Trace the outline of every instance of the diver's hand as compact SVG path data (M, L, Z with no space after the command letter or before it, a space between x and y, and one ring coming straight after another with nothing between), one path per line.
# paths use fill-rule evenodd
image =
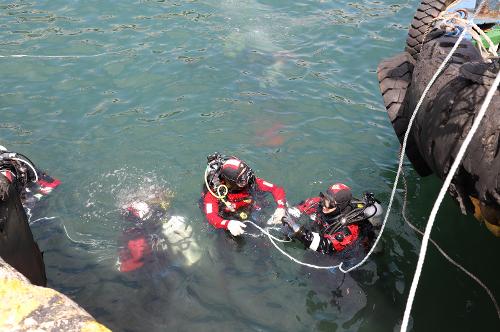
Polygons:
M293 237L298 237L302 234L303 228L300 224L298 224L290 214L286 214L283 218L282 221L284 225L286 225L289 229L291 233L290 237L295 238Z
M284 217L286 212L285 208L280 208L277 208L268 222L269 225L274 225L281 224L282 222L283 217Z
M288 209L288 213L292 216L296 218L299 218L301 215L301 211L296 207L291 207L289 208Z
M233 236L238 236L244 233L244 231L245 233L244 228L248 227L242 222L237 220L230 220L228 224L227 228Z

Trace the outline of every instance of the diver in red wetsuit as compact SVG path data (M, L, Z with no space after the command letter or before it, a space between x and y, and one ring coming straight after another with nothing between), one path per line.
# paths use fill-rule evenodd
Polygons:
M193 230L184 216L173 214L170 205L175 193L167 189L156 189L146 195L140 194L121 205L121 214L127 222L119 240L118 265L120 272L130 272L145 267L149 269L166 268L174 260L188 267L194 264L201 258L201 250L192 236Z
M0 144L0 257L30 280L34 285L46 286L47 282L42 252L35 241L29 225L33 209L42 198L47 195L61 183L58 179L52 178L35 167L32 161L22 154L9 151Z
M234 236L238 236L244 233L246 226L244 221L250 218L251 214L261 208L255 198L261 193L271 193L277 206L272 218L275 222L280 223L285 214L286 200L285 192L282 188L260 178L255 176L251 168L244 162L233 156L228 157L215 153L207 157L208 162L207 169L205 173L205 181L204 190L202 194L203 202L203 210L208 221L212 225L216 228L221 228L227 230Z
M363 234L367 234L376 225L378 217L382 214L383 210L378 201L369 193L365 194L363 200L353 199L352 193L350 188L344 184L340 183L335 183L328 188L327 191L320 193L319 196L309 198L303 201L296 206L288 209L288 213L282 221L290 227L292 237L297 239L304 244L307 248L326 254L331 254L342 251L346 248L354 244ZM296 221L302 214L308 215L314 223L310 230L297 224Z
M54 189L60 185L61 181L50 176L36 167L31 160L22 154L9 151L4 147L0 145L0 173L10 182L16 185L24 208L29 216L29 211L35 206L37 202L50 193Z
M167 218L167 210L168 206L163 205L159 199L151 200L147 201L137 200L122 206L122 214L129 223L124 230L120 239L119 260L119 268L120 272L128 272L133 271L143 266L148 260L152 260L152 248L158 240L159 233L161 235L162 220Z

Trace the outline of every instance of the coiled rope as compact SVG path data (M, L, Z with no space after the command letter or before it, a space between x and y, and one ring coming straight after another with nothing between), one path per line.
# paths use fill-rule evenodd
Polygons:
M274 242L275 239L281 242L283 241L281 240L280 240L271 235L267 232L263 232L265 231L259 226L252 222L248 221L246 221L253 225L260 230L269 237L270 242L272 243L277 250L285 256L287 257L294 262L300 265L301 265L316 269L329 269L338 268L343 272L345 273L342 269L343 262L337 265L329 266L318 266L316 265L303 262L297 259L286 252L281 248Z
M482 57L486 59L488 58L497 57L498 45L494 44L487 34L484 33L483 30L470 20L461 17L459 12L447 13L448 12L443 12L432 21L442 21L441 25L438 23L440 29L450 32L456 29L456 25L467 31L476 42ZM487 48L484 46L483 41L481 38L482 37L489 47Z

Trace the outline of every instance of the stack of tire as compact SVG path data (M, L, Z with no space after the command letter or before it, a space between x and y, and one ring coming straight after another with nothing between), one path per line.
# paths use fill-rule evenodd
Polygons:
M409 134L405 153L420 176L426 176L435 173L441 180L445 178L497 74L500 69L500 58L484 59L478 50L470 40L463 39L446 67L429 90L418 112ZM459 36L450 36L444 31L432 26L435 20L454 0L425 0L420 3L409 29L405 51L380 63L377 72L385 107L396 134L401 143L408 128L409 121L425 88L457 40ZM460 206L462 213L472 213L485 224L496 236L500 236L500 112L500 94L497 89L480 127L474 136L448 191Z

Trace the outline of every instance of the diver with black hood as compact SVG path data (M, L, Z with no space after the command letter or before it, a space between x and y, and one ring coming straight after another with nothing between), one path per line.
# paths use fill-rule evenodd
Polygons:
M21 202L29 217L31 210L36 204L40 200L61 184L59 179L51 177L46 172L39 170L30 159L21 153L9 151L4 146L0 145L0 174L4 176L9 182L15 184L20 195Z
M205 182L202 195L203 209L206 218L210 224L216 228L226 229L234 236L242 235L245 231L246 226L245 222L251 218L253 214L262 209L262 201L259 199L262 193L272 193L276 208L271 218L280 224L285 214L286 200L286 195L283 188L261 178L256 176L249 166L238 158L233 156L225 156L219 153L215 153L207 157L207 167L205 173Z
M304 244L306 248L326 254L331 254L340 252L356 243L357 239L369 240L373 237L374 231L380 224L380 217L384 209L371 193L365 193L362 200L353 198L351 190L347 185L340 183L334 183L325 192L321 192L319 196L306 199L296 206L287 209L287 213L282 220L287 229L289 236L298 240ZM314 222L310 230L296 222L302 215L308 215Z

